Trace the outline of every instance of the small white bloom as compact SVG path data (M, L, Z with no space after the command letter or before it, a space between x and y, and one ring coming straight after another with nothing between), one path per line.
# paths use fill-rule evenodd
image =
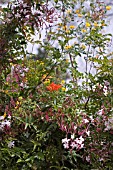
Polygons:
M77 137L74 141L78 144L79 143L79 139Z
M90 121L88 119L84 119L84 123L88 123Z
M86 133L89 137L90 134L90 131L86 131Z
M4 121L0 124L4 127L6 124L9 128L11 124L11 122L9 120L6 120Z
M85 139L81 136L80 135L79 139L82 143L84 140Z
M113 117L111 117L107 120L109 120L109 122L113 124Z
M73 133L71 136L71 139L74 139L75 137L75 135Z
M0 120L4 120L4 116L0 116Z
M65 149L69 149L69 144L68 143L64 143L63 145Z
M105 160L102 158L99 159L100 162Z
M10 141L8 144L9 149L10 148L14 147L14 141Z
M97 114L97 115L102 116L103 114L103 109L102 109L98 111Z
M0 125L0 130L3 131L4 126L1 124Z
M8 115L8 119L11 119L11 115Z
M20 18L21 16L21 15L17 13L18 14L15 14L16 19L17 18Z
M86 161L89 162L90 162L90 156L86 156Z
M80 149L84 147L84 142L83 144L84 140L84 139L81 135L80 137L75 139L74 141L75 145L73 143L72 146L75 147L77 148L75 149Z
M24 3L23 6L24 8L28 7L27 3Z
M77 148L77 144L75 142L71 142L70 146L74 149L76 146Z
M105 131L112 129L111 128L111 127L108 121L105 121L105 127L106 125Z
M77 126L72 127L74 128L75 131L77 128Z
M70 139L65 138L61 140L63 141L62 142L65 149L69 149L69 143Z
M21 87L24 87L24 85L22 81L20 84Z
M93 92L95 91L96 87L96 86L95 84L92 88Z
M62 138L62 143L67 143L71 140L70 139L64 138L63 140Z
M84 147L84 143L82 143L79 147L79 149L82 149Z
M88 117L92 120L90 121L94 121L94 120L92 115Z
M24 71L27 72L29 71L29 68L25 68Z
M99 85L98 85L100 89L103 87L100 83Z
M103 91L106 90L107 90L107 86L104 85Z
M105 96L107 96L108 92L107 86L104 85L103 91Z
M108 95L108 91L105 91L104 94L106 97Z
M13 76L14 68L14 66L12 64L11 71L11 76Z
M81 145L83 143L84 139L81 135L80 137L75 139L75 141L76 143Z
M25 75L24 71L22 74L21 72L21 76L24 77Z
M24 88L29 88L29 85L28 87L25 83Z

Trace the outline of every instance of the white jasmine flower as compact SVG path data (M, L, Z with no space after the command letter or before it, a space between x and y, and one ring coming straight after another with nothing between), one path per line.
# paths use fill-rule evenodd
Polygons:
M85 139L81 136L80 135L79 139L82 143L84 140Z
M79 149L82 149L84 147L84 143L82 143L79 147Z
M88 117L92 120L90 121L94 121L94 120L92 115Z
M110 130L111 129L110 125L108 121L105 121L105 127L106 125L105 131Z
M90 131L86 131L86 133L89 137L90 134Z
M0 125L0 130L3 131L4 126L1 124Z
M27 3L24 3L23 6L24 8L28 7Z
M22 81L20 84L21 87L24 87L24 85Z
M104 111L102 110L104 109L102 109L98 111L97 114L97 115L102 116Z
M108 130L113 129L113 117L112 117L107 120L109 121L105 121L105 127L106 125L105 131Z
M68 143L64 143L63 145L65 149L69 149L69 144Z
M102 85L97 83L100 89L103 87Z
M27 10L25 8L23 12L25 15L27 12Z
M62 143L66 143L70 141L70 139L64 138L63 140L62 138Z
M84 138L83 140L82 136L79 138L77 138L75 139L76 149L80 149L84 147L84 142L83 144Z
M110 117L109 120L109 122L113 124L113 117Z
M77 126L72 127L74 128L75 131L77 128Z
M11 115L8 115L8 119L11 119Z
M1 123L1 125L3 125L3 128L6 124L9 128L11 124L11 122L9 120L6 120Z
M4 116L0 116L0 120L4 120Z
M92 88L93 92L95 91L96 87L96 86L95 84Z
M21 76L24 77L25 75L24 71L22 74L21 72Z
M108 92L107 86L104 85L103 91L105 96L107 96Z
M73 133L71 136L71 139L74 139L75 137L75 135Z
M14 141L10 141L8 144L9 149L10 148L14 147Z
M16 19L17 18L20 18L21 16L21 15L17 13L18 14L15 14Z
M75 141L76 143L81 145L83 143L84 139L81 135L80 137L75 139Z
M71 146L73 150L76 146L77 148L77 144L75 142L71 142L70 146Z
M84 123L88 123L90 121L87 119L83 119L84 121Z
M25 68L24 71L27 72L29 71L29 68Z
M89 162L90 162L90 156L86 156L86 161Z
M105 91L104 94L106 97L108 95L108 91Z
M69 149L69 143L70 139L65 138L61 140L63 141L62 142L65 149Z

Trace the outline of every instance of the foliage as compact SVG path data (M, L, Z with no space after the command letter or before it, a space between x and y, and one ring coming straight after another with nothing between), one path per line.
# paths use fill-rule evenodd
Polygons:
M0 163L1 169L20 169L24 170L28 169L37 170L49 169L70 170L81 169L86 170L94 168L104 170L113 168L113 140L112 136L113 132L113 108L113 67L112 52L108 54L112 34L104 34L104 27L108 25L105 19L107 11L112 9L103 2L95 1L87 2L86 0L76 1L78 0L70 1L66 0L62 1L35 1L23 0L22 2L18 0L14 0L8 4L6 8L0 8L1 13L0 38L0 128ZM39 53L28 52L27 47L29 43L33 46L38 44L39 48ZM80 70L78 61L84 61L83 71ZM45 37L43 37L43 29L45 29Z

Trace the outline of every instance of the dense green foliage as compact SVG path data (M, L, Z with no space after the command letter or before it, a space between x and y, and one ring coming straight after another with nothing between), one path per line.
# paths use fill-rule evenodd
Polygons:
M93 0L90 3L85 0L76 1L61 0L47 1L15 0L7 4L5 8L0 8L1 15L0 20L0 110L0 169L13 170L58 170L82 170L96 169L101 170L113 170L113 98L113 68L112 51L109 55L110 44L112 35L104 32L107 23L105 19L107 11L112 8L101 2ZM39 53L35 54L33 50L36 44L39 49ZM27 49L29 43L33 47L31 51Z

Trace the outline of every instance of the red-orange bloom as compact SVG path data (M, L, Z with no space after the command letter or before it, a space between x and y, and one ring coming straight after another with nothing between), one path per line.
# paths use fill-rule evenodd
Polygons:
M59 84L55 84L53 81L49 86L45 87L50 91L58 91L62 86Z

